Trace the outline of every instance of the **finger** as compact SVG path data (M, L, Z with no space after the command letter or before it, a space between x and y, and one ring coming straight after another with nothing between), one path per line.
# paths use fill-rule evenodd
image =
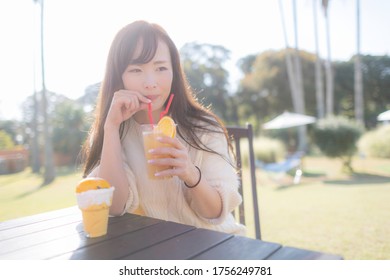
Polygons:
M166 177L179 176L181 172L181 170L177 168L173 167L167 167L167 169L161 170L154 175L157 177Z
M139 97L138 95L140 101L143 103L148 104L152 102L151 100L141 94L139 94Z
M127 98L131 98L135 97L139 102L140 103L144 103L146 104L151 103L151 100L144 96L140 93L136 91L124 90L123 89L114 93L114 98L116 95L119 99L120 97Z
M130 100L131 102L132 108L130 109L134 110L138 109L140 106L140 104L139 99L138 99L134 96L132 96Z
M173 158L155 158L157 159L152 159L148 160L148 164L154 165L157 166L168 166L172 168L178 168L178 169L182 168L183 162L183 161Z
M160 143L168 144L176 148L181 150L185 150L186 149L184 145L176 138L169 137L167 136L159 136L158 138L157 136L157 141L162 142Z
M153 155L158 156L161 158L166 158L164 157L171 158L178 158L185 159L187 154L185 151L177 149L178 148L172 147L159 147L148 151Z
M148 108L148 103L142 103L144 102L140 103L139 111L140 110L147 110Z
M139 107L139 102L137 98L131 97L125 97L121 96L123 97L118 98L117 102L121 104L122 104L122 108L124 107L125 110L129 111L133 111L137 108Z
M137 97L140 102L143 103L147 103L145 104L151 103L151 100L144 96L140 93L136 91L129 91L127 90L123 93L128 94L130 94Z

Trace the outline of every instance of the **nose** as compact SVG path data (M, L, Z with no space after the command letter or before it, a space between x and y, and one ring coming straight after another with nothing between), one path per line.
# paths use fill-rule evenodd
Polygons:
M144 83L144 87L147 89L153 89L157 87L156 80L153 76L154 75L147 75L145 78Z

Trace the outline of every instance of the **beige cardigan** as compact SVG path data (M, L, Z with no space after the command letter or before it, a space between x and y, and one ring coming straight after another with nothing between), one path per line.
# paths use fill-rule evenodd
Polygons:
M219 192L223 205L223 209L220 217L213 219L207 219L199 215L192 202L191 195L184 183L177 176L170 179L156 180L152 180L148 179L142 139L142 133L140 129L140 125L132 119L127 121L127 125L125 130L126 134L122 141L122 151L124 168L127 174L129 185L129 197L124 212L137 213L143 212L147 216L156 218L224 232L245 235L245 228L243 225L236 223L232 213L233 209L241 203L242 199L238 191L238 175L232 166L224 159L221 156L195 149L191 147L183 140L179 138L188 149L193 163L201 169L202 177L207 179L208 183ZM202 142L208 147L222 155L226 158L230 159L227 147L227 143L223 134L219 133L206 133L201 136ZM88 177L97 175L97 167Z

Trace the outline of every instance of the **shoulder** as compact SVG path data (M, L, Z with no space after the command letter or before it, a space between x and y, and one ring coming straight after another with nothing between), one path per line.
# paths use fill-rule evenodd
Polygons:
M199 121L198 124L202 127L196 133L201 140L203 144L212 150L220 153L225 150L228 145L229 147L229 141L228 136L226 132L226 128L217 120L211 117L206 121Z
M215 117L211 115L206 115L199 119L195 120L196 126L199 130L201 132L208 134L224 134L225 130L225 128L223 124L220 120Z

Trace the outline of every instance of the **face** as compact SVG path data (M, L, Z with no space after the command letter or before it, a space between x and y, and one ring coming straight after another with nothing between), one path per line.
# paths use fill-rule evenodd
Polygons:
M163 110L163 106L170 93L173 77L171 58L169 49L166 43L159 41L156 53L152 60L145 64L129 64L122 75L122 81L126 90L137 91L152 101L152 107L154 112L159 112ZM136 58L141 51L142 43L138 45L135 54Z

